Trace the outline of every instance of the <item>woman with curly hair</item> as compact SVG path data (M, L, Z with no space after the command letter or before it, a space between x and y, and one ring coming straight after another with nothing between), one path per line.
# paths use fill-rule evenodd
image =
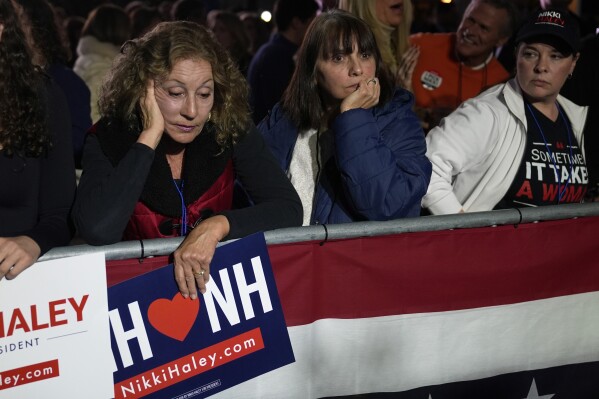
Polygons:
M187 236L174 254L175 276L182 294L193 299L197 298L197 288L204 293L214 249L220 240L240 237L258 231L302 224L302 208L297 194L268 151L260 135L251 122L247 84L235 64L206 28L192 22L177 21L162 23L141 38L126 43L103 88L100 103L102 117L88 137L84 148L83 171L73 212L75 223L82 237L92 245L110 244L122 239L131 240L179 236ZM252 199L254 205L243 209L231 210L235 177Z
M68 213L75 193L75 175L70 134L70 123L65 99L60 89L31 64L31 53L28 48L15 11L10 0L0 0L0 174L2 181L0 188L0 278L13 278L35 262L39 256L55 246L67 245L71 237L71 231L68 226Z

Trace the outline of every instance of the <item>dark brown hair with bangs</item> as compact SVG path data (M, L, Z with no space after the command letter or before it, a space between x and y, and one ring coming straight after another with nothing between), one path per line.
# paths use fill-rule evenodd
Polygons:
M301 130L320 127L323 119L327 117L325 106L323 101L324 95L317 83L316 72L316 64L318 60L329 58L336 53L349 54L353 52L353 46L357 44L359 52L371 54L375 58L376 68L376 75L379 80L381 91L378 105L383 105L392 98L394 86L393 80L381 61L381 56L374 35L368 25L362 20L352 14L342 10L335 9L318 15L309 27L299 51L296 68L290 83L283 96L282 103L282 108L293 122Z

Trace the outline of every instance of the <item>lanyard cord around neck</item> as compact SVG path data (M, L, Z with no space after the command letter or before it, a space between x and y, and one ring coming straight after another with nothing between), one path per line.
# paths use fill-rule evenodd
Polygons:
M184 237L187 233L187 212L183 195L184 184L184 180L182 178L181 181L181 186L178 185L175 179L173 179L173 182L179 195L181 202L181 210L182 216L180 230L180 235Z
M462 85L463 75L462 77L463 62L460 61L459 57L456 52L456 56L458 59L459 70L458 77L458 96L457 101L456 108L464 101L462 97L462 92L463 90ZM477 95L481 93L485 89L487 85L487 68L489 61L485 61L483 68L483 75L481 83L481 87L479 92Z
M566 127L568 139L568 143L570 150L570 169L566 183L562 191L561 186L561 172L559 177L558 174L558 170L555 158L547 142L546 138L540 125L534 113L530 104L526 101L526 106L527 106L543 139L545 147L549 155L553 165L556 176L558 187L558 205L565 194L570 183L573 172L573 167L574 161L572 145L571 140L571 135L570 126L568 121L562 112L561 108L557 102L556 103L557 108L560 115Z

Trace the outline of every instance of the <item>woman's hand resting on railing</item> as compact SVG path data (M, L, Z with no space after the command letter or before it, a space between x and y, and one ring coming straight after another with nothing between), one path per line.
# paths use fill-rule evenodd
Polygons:
M16 277L27 268L37 261L41 252L39 245L31 238L27 236L18 236L16 237L0 237L0 280L5 277L8 279L12 279Z
M209 281L210 263L213 257L217 245L229 232L230 226L226 217L221 215L217 215L207 219L202 222L191 231L174 253L174 267L175 279L177 283L181 294L186 298L196 299L198 289L203 294L206 290L205 285Z

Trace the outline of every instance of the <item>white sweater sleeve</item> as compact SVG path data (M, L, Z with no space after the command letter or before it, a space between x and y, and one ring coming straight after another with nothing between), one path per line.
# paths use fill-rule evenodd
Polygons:
M488 103L475 98L464 103L455 111L447 117L443 119L440 125L429 132L426 138L427 146L427 156L432 164L432 176L427 192L422 202L423 207L427 208L434 214L447 214L461 212L466 197L475 190L480 178L485 172L486 159L490 156L497 135L496 116ZM456 192L456 184L461 186Z

